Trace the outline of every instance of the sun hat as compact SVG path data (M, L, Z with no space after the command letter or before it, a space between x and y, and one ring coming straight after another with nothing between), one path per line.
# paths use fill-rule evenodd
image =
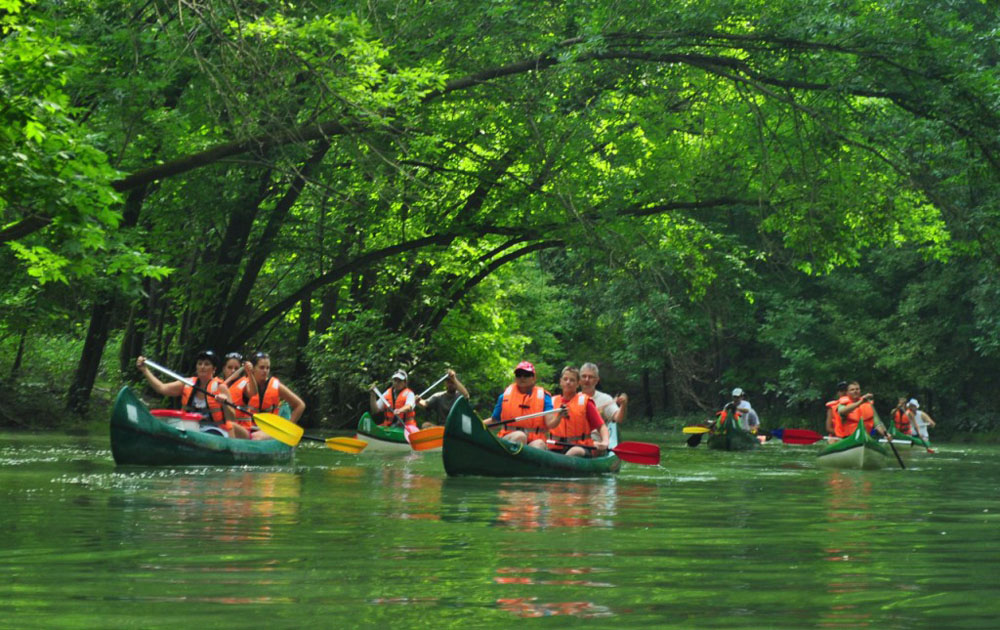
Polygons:
M404 381L408 380L407 374L403 369L399 369L392 375L392 379L396 379Z
M907 406L911 406L917 409L920 407L919 403L916 398L912 398L908 401Z
M742 389L738 387L732 390L732 396L736 397L737 396L742 396L744 393Z

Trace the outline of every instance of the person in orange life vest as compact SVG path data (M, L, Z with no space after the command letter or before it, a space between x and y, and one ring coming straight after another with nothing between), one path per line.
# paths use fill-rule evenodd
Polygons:
M370 390L370 404L373 416L383 415L382 426L390 426L398 422L403 424L404 430L407 435L417 430L414 410L416 406L415 395L407 386L408 376L404 370L400 369L392 375L392 385L377 397L373 386Z
M224 357L224 362L222 368L221 378L225 383L228 388L239 378L243 375L244 370L243 365L243 358L241 354L237 352L229 352Z
M556 422L548 424L553 438L557 441L596 447L593 451L580 446L564 447L556 446L555 450L565 450L565 455L578 457L605 453L609 444L609 431L593 400L579 389L580 371L574 367L568 366L563 369L560 379L561 394L553 397L552 405L566 411L555 418ZM598 440L591 439L591 433L596 430L600 436Z
M907 414L907 400L904 396L897 399L897 406L893 409L892 414L893 424L897 430L905 435L911 435L911 424L909 416Z
M230 388L230 392L236 403L249 408L254 413L277 413L282 401L287 402L291 409L290 421L297 424L306 407L304 401L276 378L271 376L271 364L269 354L257 351L252 360L244 363L245 376L236 381ZM252 416L237 411L237 422L252 428ZM251 433L251 438L255 440L273 439L262 430Z
M826 422L826 430L828 435L838 435L842 431L841 426L841 418L837 411L840 399L846 395L848 386L847 381L840 381L837 386L837 393L834 400L829 401L825 404L827 409Z
M229 392L220 379L215 376L218 359L213 351L206 350L199 353L196 358L196 375L190 378L200 388L215 395L207 395L180 381L174 381L165 384L152 374L146 365L144 356L137 357L136 366L156 392L162 396L180 397L182 409L189 412L201 414L204 420L213 422L230 436L234 437L234 426L231 421L233 416L230 408L223 405L222 401L230 401Z
M739 418L741 414L739 408L744 393L742 389L738 387L731 390L732 401L726 404L720 412L717 412L717 426L721 429L725 424L727 418L733 418L734 421Z
M534 365L527 361L521 361L514 369L515 381L499 396L492 414L493 421L498 422L509 420L526 415L553 410L551 395L542 388L536 386L536 378ZM508 441L547 450L547 420L558 415L554 413L531 418L506 425L499 432L497 436Z
M838 401L837 412L842 420L838 437L846 437L852 434L857 427L859 422L863 422L866 430L873 434L877 433L886 438L886 430L873 406L874 395L870 393L862 395L860 385L857 381L853 381L848 384L847 394Z

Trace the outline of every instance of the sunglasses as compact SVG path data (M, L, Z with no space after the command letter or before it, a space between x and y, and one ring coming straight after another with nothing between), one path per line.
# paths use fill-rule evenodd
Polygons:
M533 377L535 373L524 371L515 371L515 378Z

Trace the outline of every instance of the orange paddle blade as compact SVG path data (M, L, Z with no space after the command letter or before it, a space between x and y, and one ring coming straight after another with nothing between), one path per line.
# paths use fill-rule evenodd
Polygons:
M411 433L409 437L409 441L412 449L416 451L422 451L443 447L444 427L432 427L427 429Z

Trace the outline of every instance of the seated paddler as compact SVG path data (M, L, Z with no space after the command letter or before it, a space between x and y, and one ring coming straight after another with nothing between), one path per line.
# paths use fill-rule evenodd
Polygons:
M164 384L145 366L145 356L137 356L136 365L154 391L163 396L180 398L182 411L202 415L202 424L215 429L215 432L233 437L234 433L231 408L222 403L230 400L230 395L222 380L215 376L218 366L218 357L212 350L204 350L196 356L196 374L188 379L196 385L196 388L179 380Z
M568 366L562 370L560 381L561 394L554 396L552 402L554 407L559 408L562 412L548 425L550 429L552 449L570 456L584 457L605 454L609 444L609 431L594 401L579 389L580 372L576 367ZM591 434L596 431L600 439L594 440Z
M863 422L866 431L872 435L879 434L883 437L887 437L887 431L880 419L873 405L874 395L870 393L862 395L860 385L856 380L848 383L847 394L838 401L837 413L841 418L841 424L837 437L847 437L854 433L859 424Z
M404 370L398 369L392 376L392 385L376 397L376 387L370 388L370 407L374 417L382 416L381 426L402 425L406 434L417 431L415 412L416 402L414 393L408 386L408 375Z
M521 361L514 369L514 380L499 397L492 414L492 420L496 423L505 423L498 434L501 439L542 449L548 448L546 443L548 428L545 417L557 417L557 413L541 414L546 411L553 411L552 399L549 393L536 385L536 377L534 365L527 361ZM515 419L529 415L534 417L514 421Z

